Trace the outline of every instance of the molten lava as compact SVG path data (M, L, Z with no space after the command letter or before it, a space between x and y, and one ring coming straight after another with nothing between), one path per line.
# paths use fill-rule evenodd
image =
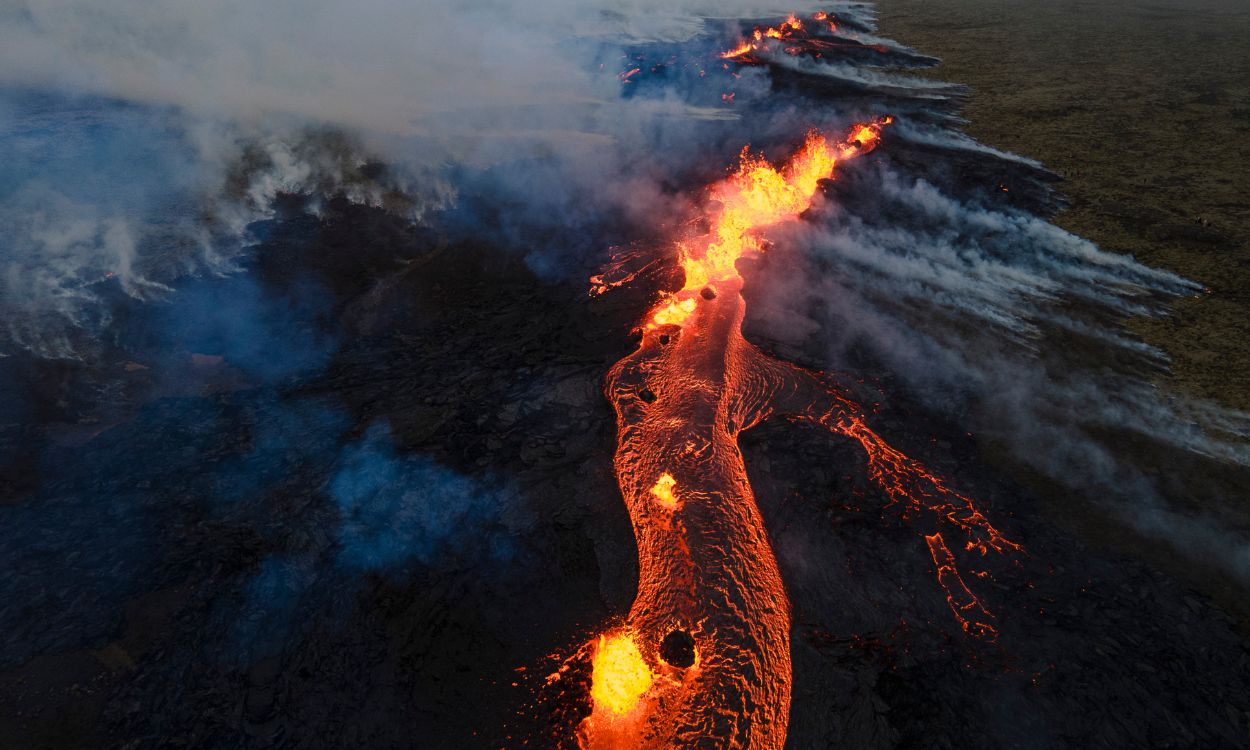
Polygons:
M601 636L592 659L592 668L596 678L592 687L592 697L596 711L601 711L614 716L628 713L634 709L639 699L650 687L654 678L650 669L642 657L634 641L627 634L616 634L611 636Z
M685 243L679 245L680 262L685 272L685 284L667 302L652 313L648 327L653 329L670 324L681 325L694 310L702 290L739 278L735 264L739 258L760 248L760 239L753 233L758 229L797 215L808 207L820 180L830 177L839 161L873 149L879 139L881 127L891 121L884 117L882 122L858 125L849 140L834 145L817 133L810 134L805 144L783 169L778 169L743 149L738 170L726 180L713 186L710 197L722 205L709 239L693 247Z
M869 474L905 519L922 521L940 586L965 633L993 637L992 616L965 585L941 531L966 536L966 548L983 553L1019 550L990 524L968 498L947 488L941 479L887 444L868 425L862 409L830 378L769 357L742 337L745 308L736 261L762 249L759 230L795 218L810 206L820 181L831 177L839 162L874 150L889 119L855 126L846 138L836 142L814 133L780 169L744 149L737 171L710 188L710 233L677 249L686 278L683 287L659 302L643 321L640 347L612 368L605 389L616 410L619 434L614 466L638 541L640 590L622 627L599 638L592 662L592 711L578 728L578 743L585 749L698 747L780 749L786 738L791 686L790 605L737 445L740 433L775 415L810 422L857 441L867 453ZM593 281L596 293L634 275L617 268ZM802 27L793 16L777 33Z
M730 60L742 58L768 47L770 40L785 41L799 40L809 43L809 46L820 46L815 44L803 23L792 13L784 22L774 27L756 27L748 38L743 39L734 47L721 53L720 58ZM826 12L817 12L812 15L812 19L827 27L830 32L837 33L837 24Z
M678 501L673 491L675 480L670 474L665 473L658 478L655 485L651 491L661 505L666 508L671 509L675 509L678 505Z

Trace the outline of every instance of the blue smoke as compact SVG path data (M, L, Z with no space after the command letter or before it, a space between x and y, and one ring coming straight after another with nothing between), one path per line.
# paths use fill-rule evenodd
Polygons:
M337 474L330 485L330 493L341 513L339 561L346 567L367 570L380 570L414 561L427 566L439 566L467 553L477 561L511 562L516 554L504 515L516 502L515 493L459 475L425 456L397 456L387 428L375 424L362 440L345 451Z
M223 357L225 364L237 368L253 379L271 383L299 373L322 369L334 352L336 342L325 328L331 297L316 282L303 277L281 292L268 288L253 274L240 274L226 278L186 284L154 313L156 354L184 358L193 353Z

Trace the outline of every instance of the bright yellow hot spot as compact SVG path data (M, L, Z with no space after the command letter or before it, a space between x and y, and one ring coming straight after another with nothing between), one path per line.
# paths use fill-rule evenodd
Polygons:
M654 313L651 325L654 327L669 324L679 325L692 313L696 306L696 301L691 295L683 299L673 298L665 305Z
M652 495L656 497L659 503L666 508L672 509L676 508L678 504L678 500L673 491L676 481L670 474L664 473L659 478L651 490Z
M881 122L857 125L847 140L835 144L816 132L810 133L803 147L781 168L772 166L761 157L752 155L744 147L737 172L712 187L711 198L722 206L705 241L679 246L680 262L685 272L684 287L654 310L649 324L652 328L667 324L683 324L697 305L696 296L703 287L738 278L735 262L747 253L761 248L756 234L761 228L795 217L810 206L819 181L832 176L838 161L871 150L880 138Z
M867 144L876 140L877 136L877 132L873 126L869 125L859 125L850 140L860 144Z
M614 715L624 714L633 709L639 699L651 686L654 676L642 657L635 643L627 634L621 633L608 636L601 636L592 661L592 684L591 693L596 710L605 710Z

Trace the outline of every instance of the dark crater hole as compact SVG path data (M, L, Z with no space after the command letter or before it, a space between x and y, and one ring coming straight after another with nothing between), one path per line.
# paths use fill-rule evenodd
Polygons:
M687 633L681 630L673 630L665 636L660 645L659 654L662 660L669 665L680 668L687 668L693 665L695 660L695 643L693 638Z

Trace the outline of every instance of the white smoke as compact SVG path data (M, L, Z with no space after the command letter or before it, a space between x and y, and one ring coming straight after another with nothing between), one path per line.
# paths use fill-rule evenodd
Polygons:
M6 320L0 351L23 348L48 357L78 357L109 320L100 298L102 281L116 279L125 293L142 299L164 292L178 274L230 271L247 241L241 230L267 214L278 192L341 193L354 201L391 207L396 195L409 219L448 205L454 191L435 173L449 163L482 165L524 157L586 162L583 174L603 163L597 152L620 138L638 138L646 120L700 115L675 103L621 102L617 76L623 45L645 39L681 40L707 31L707 16L786 13L746 2L632 0L626 3L555 0L521 4L484 0L402 3L391 0L242 2L238 0L92 3L85 0L20 0L0 6L0 224L0 311ZM391 165L383 182L363 177L359 170L374 158ZM105 146L83 143L104 130ZM645 189L634 191L634 200L646 202ZM327 148L327 131L341 136ZM81 154L62 146L76 141Z
M1165 355L1123 329L1129 316L1165 314L1166 299L1200 292L1200 287L1171 273L1146 267L1127 256L1106 252L1036 216L989 197L961 198L884 160L855 174L854 199L846 206L835 200L819 204L806 221L774 230L777 247L798 249L763 275L760 298L768 303L756 311L763 332L796 345L825 340L828 359L837 368L854 349L867 350L932 408L1007 449L1016 460L1072 491L1082 493L1148 536L1161 538L1196 559L1218 549L1221 562L1244 579L1250 579L1250 548L1220 496L1205 499L1202 512L1179 512L1159 480L1151 455L1194 456L1236 473L1250 467L1250 416L1171 393L1152 382L1168 365ZM1220 484L1197 476L1185 481L1196 496L1218 492ZM1144 460L1125 452L1125 446L1144 441L1149 446Z

